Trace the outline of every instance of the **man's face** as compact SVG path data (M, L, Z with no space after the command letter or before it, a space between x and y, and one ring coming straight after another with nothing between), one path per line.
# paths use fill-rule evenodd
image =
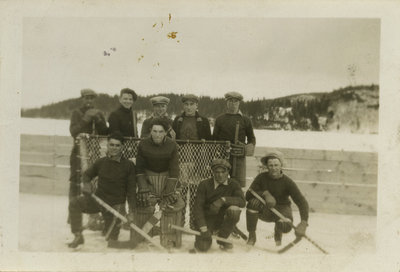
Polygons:
M89 108L93 107L93 103L95 99L95 96L91 95L86 95L82 97L82 102L84 107L88 107Z
M124 93L124 94L121 95L123 96L120 96L119 100L121 104L124 108L129 109L132 107L134 101L132 95L128 93Z
M108 141L107 146L108 154L111 156L119 156L121 154L122 148L122 144L119 140L110 138Z
M227 169L223 167L214 167L212 171L213 171L213 175L216 182L220 184L221 184L227 180L228 179L228 175L229 173Z
M198 104L192 101L188 100L183 103L183 109L184 111L187 116L194 116L198 106Z
M231 98L227 100L227 109L228 113L237 113L239 110L240 100L233 98Z
M281 177L282 165L279 159L273 158L272 159L268 159L267 166L268 172L271 177L276 179L277 178Z
M162 116L166 113L167 109L167 104L163 104L159 103L161 104L157 104L153 106L154 113L158 116Z
M151 136L154 142L158 144L159 144L163 141L167 134L163 126L159 125L153 125L152 129L151 130Z

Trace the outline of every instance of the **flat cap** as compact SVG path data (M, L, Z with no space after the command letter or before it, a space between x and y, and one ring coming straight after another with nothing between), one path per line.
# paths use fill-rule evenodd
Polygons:
M232 98L236 99L240 101L243 100L243 96L240 93L236 92L229 92L224 95L226 100L232 99Z
M198 103L199 100L197 96L193 94L187 94L183 96L182 99L182 103L186 102L187 101L191 101L195 103Z
M263 165L267 165L267 161L270 159L277 159L281 162L282 166L284 164L284 160L283 155L280 151L274 150L273 151L267 152L260 160Z
M95 91L91 89L85 88L86 89L82 89L80 92L82 97L87 96L97 96L96 92Z
M169 104L170 100L169 98L161 96L156 96L158 97L152 97L150 100L152 104L152 105L161 104Z
M120 91L120 96L121 96L126 93L129 94L131 94L134 101L138 100L137 99L137 95L134 90L127 88L125 88Z
M212 170L217 167L222 167L228 170L232 169L231 168L231 166L229 162L223 159L214 159L211 164L211 168Z

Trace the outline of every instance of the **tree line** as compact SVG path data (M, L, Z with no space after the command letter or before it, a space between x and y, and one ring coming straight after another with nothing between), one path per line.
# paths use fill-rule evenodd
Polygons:
M327 118L334 113L329 112L329 107L333 102L355 100L362 103L362 99L356 92L360 90L366 90L375 93L379 98L379 85L360 85L358 86L350 86L338 89L328 93L314 93L298 94L272 99L259 99L242 102L240 107L243 114L249 117L252 121L255 128L300 130L319 130L323 129L319 123L318 118L323 117ZM81 102L79 98L74 98L42 106L38 108L26 109L21 110L21 117L64 119L69 119L73 110L81 106ZM211 119L211 121L224 112L226 108L226 103L224 98L212 98L208 96L201 96L199 102L199 111L202 115ZM107 94L99 94L95 102L95 107L101 109L107 118L109 114L119 106L118 95L111 96ZM134 105L135 109L143 119L151 114L152 107L149 99L155 95L149 96L139 96ZM168 114L175 116L181 113L183 109L181 99L182 95L171 93L159 93L169 98L171 103L168 106Z

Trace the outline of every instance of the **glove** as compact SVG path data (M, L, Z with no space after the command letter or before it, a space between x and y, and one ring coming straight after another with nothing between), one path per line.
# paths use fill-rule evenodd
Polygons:
M295 229L295 233L296 237L300 237L305 236L306 229L308 225L308 223L306 221L302 220L301 221L297 226Z
M150 194L150 190L148 189L139 189L139 190L137 194L137 206L140 207L148 207L150 205L149 200Z
M243 157L245 156L245 145L241 144L231 144L231 148L230 153L232 156Z
M92 184L91 182L83 182L82 191L83 194L87 196L91 195L93 193L93 189Z
M275 207L276 203L276 201L274 197L272 196L268 190L264 191L262 195L264 199L266 202L266 204L267 208L271 208Z
M89 122L94 119L96 115L100 112L98 109L90 108L92 109L88 109L85 113L82 119L86 122Z
M138 187L137 199L137 203L138 207L147 207L150 205L149 202L150 191L146 177L144 174L136 175Z
M211 234L211 233L206 226L202 227L200 229L200 236L201 238L206 240L210 240L212 235Z
M165 194L163 195L163 199L166 203L168 205L172 205L176 203L177 201L177 193L175 192L171 192L173 193Z
M211 214L218 214L221 207L224 205L225 201L221 198L220 198L216 200L211 204L209 209Z

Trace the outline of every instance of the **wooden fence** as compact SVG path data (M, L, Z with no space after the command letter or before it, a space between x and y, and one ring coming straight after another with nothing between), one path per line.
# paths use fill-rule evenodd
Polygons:
M377 193L377 153L361 152L293 149L274 147L285 154L285 173L295 181L309 202L311 211L347 214L353 214L376 215ZM20 192L46 194L67 195L69 182L69 157L72 146L72 138L65 136L55 136L21 135L20 172ZM247 157L247 168L248 186L260 170L259 158L267 151L268 147L257 147L254 157Z

